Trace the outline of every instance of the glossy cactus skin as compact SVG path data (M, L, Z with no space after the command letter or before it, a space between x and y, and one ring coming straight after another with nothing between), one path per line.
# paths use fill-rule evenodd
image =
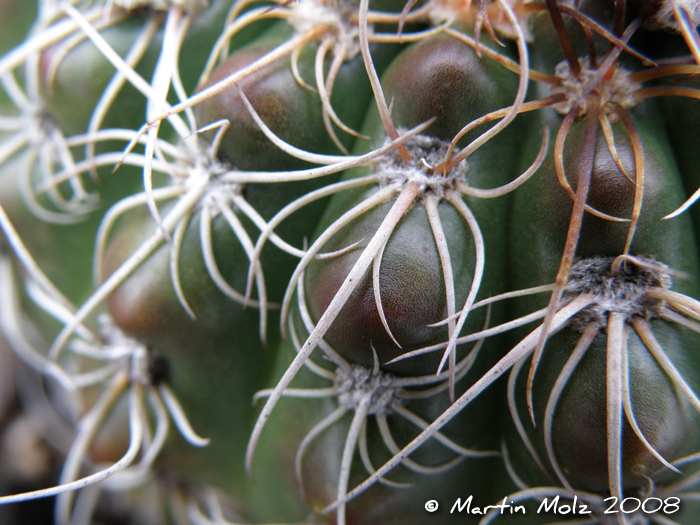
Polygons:
M168 268L169 255L167 247L162 248L111 296L108 304L111 315L120 327L156 349L165 359L168 381L177 386L174 392L188 401L182 403L199 435L210 438L220 435L203 451L175 442L172 452L162 458L164 467L197 483L217 483L241 497L242 465L233 458L241 453L240 442L248 431L253 412L249 397L265 385L266 370L272 363L271 349L261 346L257 332L257 312L252 308L246 311L222 294L211 281L201 258L197 222L195 220L185 238L180 260L183 270L184 293L197 319L191 319L179 303L173 291ZM139 245L141 232L148 232L152 219L146 212L133 217L116 232L106 255L105 278ZM231 268L244 262L244 255L235 249L234 238L221 245L232 247L221 259L231 261ZM216 395L222 402L217 406L209 401L209 395ZM226 239L226 229L214 226ZM232 269L223 267L224 275L232 275ZM222 374L210 374L213 369L219 370ZM239 434L241 439L232 439L233 434ZM247 324L250 330L240 330Z
M430 327L447 316L443 268L425 205L419 201L402 218L383 251L378 286L391 335L383 326L375 302L375 288L368 272L348 301L338 319L328 332L327 338L348 361L372 366L372 347L382 364L406 352L444 340L447 336L446 326ZM478 115L497 109L513 95L511 79L481 63L469 47L451 37L437 36L416 44L396 58L382 79L387 96L392 96L392 118L397 126L408 128L435 117L435 122L426 129L424 140L416 145L417 155L432 155L431 161L439 161L440 142L450 138ZM456 304L463 304L474 280L475 253L469 228L458 211L449 203L441 202L437 208L450 256L455 283ZM512 176L516 146L510 141L516 132L508 130L469 159L465 174L467 182L477 187L492 187L507 182ZM340 257L311 263L306 282L310 312L315 320L321 316L359 256L359 249ZM490 254L497 262L502 256L501 240L506 225L502 203L468 198L467 203L484 225L482 232ZM393 204L393 199L357 220L330 241L329 249L335 250L372 237ZM342 213L361 202L376 191L372 189L344 192L331 201L317 231L320 235ZM434 354L389 365L386 369L403 374L424 374L437 369L441 356ZM386 133L374 108L370 108L362 130L375 146L385 139ZM486 270L485 287L491 295L504 287L504 269L496 262ZM391 177L391 170L402 172L398 161L396 165L380 165L373 171L380 177ZM468 321L473 331L484 322L480 311ZM366 169L348 173L347 178L366 175ZM486 89L490 89L491 97L477 98ZM358 147L366 148L367 144L360 142ZM430 92L432 97L420 97Z
M644 384L645 388L633 388L631 401L637 421L645 436L656 450L665 458L682 457L684 451L694 448L697 439L694 428L695 420L684 400L676 395L668 379L653 360L640 340L631 335L628 345L631 385ZM578 412L576 408L581 406L580 400L595 388L596 392L603 393L602 384L592 386L589 380L569 385L572 402L560 401L559 411L562 416L556 416L556 425L553 429L553 439L560 444L556 453L561 458L562 468L569 472L587 472L578 461L588 463L591 471L606 472L606 467L593 469L591 464L605 463L605 454L600 454L600 444L606 440L601 428L588 434L576 430L575 420L591 422L604 417L603 413ZM635 435L627 425L623 430L623 483L626 489L643 485L646 476L652 475L662 468L661 464ZM695 345L694 337L684 341L667 326L660 324L652 327L669 354L678 349L677 362L683 362L682 355ZM608 478L604 475L597 479L583 477L576 482L590 490L605 490ZM583 362L581 371L600 378L604 377L604 370L587 367ZM598 404L599 410L604 404L604 399L590 399L591 406ZM594 347L592 351L598 354L601 349ZM585 450L592 442L598 445ZM595 423L585 426L594 430ZM654 392L654 396L649 395L650 390Z
M66 50L62 47L65 42L60 42L42 53L39 62L41 95L46 108L64 131L72 134L85 133L93 111L106 87L117 71L114 66L100 51L91 39L85 38ZM230 0L214 0L206 11L194 20L183 45L179 60L189 66L181 68L181 77L185 90L193 90L200 76L210 48L218 37L216 28L223 28L222 20L230 6ZM113 15L117 22L113 25L108 25L100 34L118 55L127 60L132 48L153 21L146 12L123 13L117 10ZM130 129L143 123L146 107L144 98L136 87L126 82L112 107L117 108L109 112L103 126ZM163 42L163 31L157 27L156 34L138 62L136 71L146 79L153 74ZM236 37L233 46L239 46L258 35L245 31ZM82 82L83 78L89 78L90 82Z
M288 62L281 60L244 80L239 85L256 111L265 116L266 124L281 138L300 148L317 153L340 153L323 126L321 101L318 94L297 83ZM241 170L255 170L270 171L299 168L306 165L281 151L267 139L250 116L236 88L232 87L197 107L200 122L204 125L225 118L231 123L223 138L219 154ZM339 119L352 129L359 129L365 109L370 101L371 89L359 56L341 66L335 81L337 88L332 92L335 96L331 103L343 100L337 112ZM290 29L279 23L252 43L232 55L211 74L201 89L205 89L263 56L290 37ZM309 83L314 75L315 46L308 46L299 58L299 75ZM395 53L395 48L388 47L376 53L377 67L381 70ZM355 137L342 133L344 146L349 147Z
M405 216L384 251L379 279L384 314L391 320L389 326L394 337L401 347L397 347L382 325L376 308L372 279L368 276L360 283L357 290L344 307L341 318L327 334L327 338L349 361L372 367L372 347L376 352L380 363L385 363L405 352L444 340L447 331L443 328L429 328L430 324L439 322L446 315L444 288L439 260L425 212L417 206ZM308 283L319 282L308 289L311 313L314 318L320 317L357 258L358 253L310 267ZM338 246L348 245L371 235L389 208L390 202L363 220L337 242ZM444 228L449 231L448 242L458 246L461 239L469 237L467 232L456 213L448 209L442 213ZM432 355L428 362L412 364L399 363L389 368L406 373L427 373L438 368L439 359ZM464 290L460 290L459 297L464 298L474 271L466 268L453 269ZM468 260L470 255L452 251L457 260ZM412 282L411 290L405 290L405 282ZM362 331L356 330L358 325L363 327Z
M644 206L632 245L632 252L668 260L667 264L687 272L696 272L695 250L687 248L692 230L687 218L680 218L676 222L659 220L682 204L685 193L666 135L661 130L661 122L652 106L650 116L641 116L638 121L638 129L645 145L645 187ZM523 186L523 191L515 196L514 245L522 263L512 267L522 282L543 282L554 277L559 256L555 247L561 246L567 230L567 220L572 210L572 199L558 183L553 157L549 155L541 169L541 175ZM612 217L628 218L631 214L634 197L634 188L619 169L605 146L605 141L601 132L597 140L597 154L588 202L591 207ZM578 242L577 257L614 256L623 252L629 229L629 222L615 222L590 215L586 215ZM578 126L566 139L564 165L570 185L575 188L580 159L577 155L577 146L582 140L582 126ZM620 156L628 167L634 165L630 144L622 132L618 138ZM535 124L529 147L533 151L539 144L535 134L540 131ZM543 277L537 279L527 277L528 273L534 271ZM528 217L527 222L516 219L524 216ZM682 280L678 285L684 287Z
M621 309L624 295L654 284L639 284L645 270L629 269L629 275L596 274L598 265L608 266L624 249L630 224L587 215L583 221L576 249L576 259L564 295L566 303L580 294L597 293L609 282L607 298L572 316L570 323L548 340L532 385L532 413L527 412L525 375L527 364L519 379L512 377L516 406L513 417L519 418L548 474L580 491L599 492L607 490L612 478L609 455L611 436L606 420L611 409L610 367L612 311L629 327L623 352L626 370L623 375L625 404L620 440L620 472L622 489L631 495L642 490L649 477L662 479L669 473L649 449L670 462L697 447L697 415L677 389L671 379L632 327L636 318L645 317L669 359L685 372L688 383L697 383L697 370L692 357L698 336L656 316L654 300L647 304L640 300L638 311ZM668 140L652 105L634 116L644 147L644 204L629 254L661 262L667 260L672 268L684 268L689 277L698 271L697 254L693 248L693 230L689 216L683 216L661 223L660 219L682 204L685 195L681 178L670 150ZM541 177L525 185L515 199L511 269L515 283L546 283L555 277L559 260L553 246L563 246L567 233L566 220L572 209L571 197L559 186L551 156L541 167ZM613 158L601 132L597 139L588 205L613 217L630 217L634 189L620 169L630 170L633 163L632 145L621 133L615 142L619 165ZM544 472L537 467L517 436L510 442L515 465L530 483L544 483ZM580 158L575 144L582 144L581 128L572 130L566 138L563 161L569 182L576 188ZM595 335L573 370L569 363L590 328ZM695 278L674 280L674 285L693 297L697 294ZM547 303L526 298L518 305L525 312ZM632 428L632 412L640 431ZM536 427L529 421L532 416L537 423Z
M514 96L517 77L498 66L493 60L481 60L475 51L463 42L446 35L438 35L413 45L392 63L384 78L384 88L388 97L393 97L392 118L397 126L412 127L433 118L437 121L426 130L427 134L445 140L451 140L463 126L477 118L507 105ZM476 137L474 132L461 141L462 146L467 143L467 139Z
M252 473L259 481L253 489L251 499L256 505L252 515L260 521L273 521L284 515L297 516L302 500L319 523L337 523L337 514L321 512L336 496L343 457L342 451L359 411L357 400L373 391L362 431L366 435L367 453L371 464L376 464L390 456L390 449L379 425L381 419L398 446L417 435L418 428L402 414L409 412L428 422L450 404L448 390L425 398L411 397L422 389L401 387L402 376L346 362L339 367L323 366L335 375L332 385L336 390L336 395L300 400L291 398L281 400L285 409L275 414L270 422L269 432L260 445L261 460ZM346 523L393 523L396 519L419 520L425 505L422 494L428 492L443 505L471 495L475 501L490 501L494 496L490 487L478 481L483 477L490 478L502 469L496 456L498 434L493 424L495 395L482 398L444 429L442 442L435 441L410 459L416 464L433 468L433 474L415 472L413 465L397 469L390 482L404 484L400 491L389 485L377 485L347 506ZM303 370L295 380L294 387L314 392L328 387L330 381L309 370ZM359 450L355 450L351 465L350 486L363 481L366 465ZM286 369L295 347L284 341L277 352L277 374ZM449 513L449 507L440 509L439 520L446 523L477 523L479 518ZM485 360L457 384L457 392L461 391L484 371ZM279 500L283 507L271 509L259 503L276 491L285 491L285 496ZM472 457L459 458L453 449L445 446L445 438L467 450ZM343 415L320 433L316 433L318 425L344 408ZM297 335L304 334L303 323L297 322ZM285 436L285 446L279 447L280 436ZM417 523L429 523L435 517L429 517ZM293 317L299 320L299 310L294 308ZM497 351L491 344L486 352ZM453 468L443 469L453 462Z

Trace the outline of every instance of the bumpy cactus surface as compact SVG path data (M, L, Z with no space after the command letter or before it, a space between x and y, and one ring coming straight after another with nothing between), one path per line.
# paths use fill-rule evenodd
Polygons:
M628 525L697 523L700 476L700 207L700 2L694 0L188 0L0 0L0 523L179 525L289 524L378 525L591 523Z

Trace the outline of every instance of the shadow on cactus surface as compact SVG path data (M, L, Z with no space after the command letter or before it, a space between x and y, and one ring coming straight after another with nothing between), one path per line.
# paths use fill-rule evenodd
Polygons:
M9 351L0 353L0 521L5 523L197 525L511 523L694 524L700 490L700 370L699 153L700 3L696 0L299 0L277 3L261 0L0 0L0 344Z

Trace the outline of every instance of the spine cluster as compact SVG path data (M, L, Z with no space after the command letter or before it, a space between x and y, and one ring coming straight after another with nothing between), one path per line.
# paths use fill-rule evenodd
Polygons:
M227 525L309 522L345 525L562 522L612 524L695 524L700 444L700 264L698 248L700 181L700 39L697 1L553 0L300 0L277 3L263 0L40 0L0 5L0 522L72 525L105 523ZM49 511L37 501L55 496Z

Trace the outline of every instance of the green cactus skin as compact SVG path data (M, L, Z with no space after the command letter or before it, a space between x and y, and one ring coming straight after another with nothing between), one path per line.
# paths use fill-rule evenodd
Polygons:
M314 153L340 154L323 124L321 100L317 93L297 84L290 66L290 59L286 58L276 62L241 82L240 86L258 113L276 135L295 146ZM310 164L281 151L261 132L245 107L236 87L232 87L197 106L196 113L201 126L227 118L231 124L224 136L217 154L235 170L271 172L270 179L274 182L277 172L309 168ZM341 66L335 81L331 101L340 119L352 129L359 128L366 107L371 97L369 82L359 55ZM245 198L265 220L269 220L286 205L298 198L337 180L339 175L328 175L321 178L295 182L254 183L246 185L242 192ZM249 64L289 38L289 28L283 24L274 27L247 46L233 54L214 71L202 88L212 85L234 71ZM293 246L300 247L313 231L326 205L325 201L311 203L295 214L292 220L283 221L274 231ZM272 300L281 300L291 274L283 269L294 266L295 258L271 246L265 246L261 257L264 270L277 268L269 273L269 292ZM313 84L314 59L318 45L314 43L306 47L299 57L298 65L301 76ZM397 52L397 46L377 48L376 63L382 70ZM335 129L344 145L349 147L356 138Z
M700 102L692 99L688 100L684 97L665 97L660 100L663 110L666 127L671 145L682 176L687 194L692 196L700 187L700 150L698 137L700 137ZM688 211L694 218L696 237L700 229L700 208L694 204ZM679 76L677 85L687 88L699 88L700 84L697 79L689 78L681 80Z
M91 40L85 38L70 49L57 66L51 63L55 53L61 51L63 46L70 43L70 39L59 42L42 53L39 66L42 101L46 108L63 131L69 135L86 132L94 108L116 71ZM180 74L184 89L189 93L194 89L212 47L223 27L223 20L232 4L231 0L212 0L208 9L196 15L182 45L178 59L181 65ZM100 34L120 56L125 57L150 22L158 26L152 39L135 69L145 80L151 81L163 43L162 14L147 10L138 10L129 14L126 20L107 26ZM104 121L102 128L138 129L146 118L146 97L133 86L127 82L120 91ZM233 38L232 47L242 46L257 36L256 32L270 24L263 20L255 29L245 29ZM48 78L52 67L56 67L54 79Z
M605 490L610 481L607 464L606 407L606 370L607 340L603 324L591 346L564 389L552 421L553 449L562 470L575 488L595 492ZM648 114L636 115L635 123L645 146L645 200L630 253L669 262L672 268L680 268L690 276L689 280L675 279L678 289L694 297L697 293L697 255L693 248L693 232L689 217L683 216L665 222L659 219L683 203L684 193L663 129ZM566 237L566 223L571 211L571 199L559 185L550 156L544 164L539 178L526 184L516 196L513 223L511 270L514 284L543 284L553 279L559 264L559 255ZM632 404L637 421L644 434L664 458L674 460L697 446L697 436L694 427L697 417L631 328L627 344ZM531 425L525 404L524 377L516 388L519 416L541 457L546 461L543 422L548 399L566 359L572 352L588 320L562 330L547 342L543 360L538 367L533 386L533 401L536 430ZM629 216L634 190L614 163L604 140L598 138L589 203L596 210L618 217ZM582 264L594 257L614 257L622 253L627 237L627 224L611 222L586 214L576 253ZM697 371L691 356L697 343L695 335L665 320L653 320L653 313L649 309L649 323L665 351L691 384L697 384ZM637 489L646 484L642 475L649 475L661 466L647 451L625 420L622 432L622 482L625 489ZM625 166L632 165L631 146L623 133L615 135L617 150ZM565 150L564 164L571 184L576 185L576 149ZM566 145L577 144L580 139L575 129L568 135ZM522 300L520 307L524 313L529 303L531 312L536 300ZM513 453L517 459L525 454L522 449ZM614 299L609 311L615 310L618 299Z
M286 141L304 150L318 153L341 154L323 125L321 100L318 94L297 83L290 66L290 59L281 59L243 80L240 85L253 106L273 132ZM203 125L226 118L231 121L218 153L240 170L273 171L299 169L309 165L279 150L260 130L249 114L236 88L232 87L196 107L199 122ZM359 55L341 65L335 81L331 101L341 121L352 129L358 129L371 96L371 90L361 57ZM213 71L201 89L205 89L258 59L291 37L291 29L282 21L249 45L235 53ZM299 57L298 66L301 77L310 85L314 85L314 60L318 46L314 43L304 48ZM377 49L376 64L380 71L397 51L397 45ZM337 134L345 147L350 147L355 138L341 131Z
M662 131L663 124L653 112L648 116L643 114L634 120L645 148L645 182L643 207L631 247L630 253L654 257L675 269L695 275L696 270L696 254L691 241L692 229L685 218L664 221L660 219L678 208L684 201L684 193L668 141ZM560 186L555 173L553 156L549 154L535 179L527 182L515 196L511 240L515 256L512 260L513 278L518 283L528 282L530 286L552 282L558 266L572 208L572 200ZM600 133L598 137L594 175L588 202L590 206L613 217L629 218L634 197L634 188L616 166ZM608 256L614 257L623 253L630 223L609 221L586 213L577 247L577 257ZM566 141L564 165L569 183L576 188L578 158L575 145L581 142L581 127L572 129ZM632 166L633 158L630 151L630 142L617 123L616 144L626 165ZM538 132L533 130L526 151L532 151L539 146ZM687 283L680 279L676 284L683 290Z
M371 342L382 364L408 351L447 339L445 326L436 329L425 326L446 317L443 275L440 260L424 205L416 204L400 221L383 253L380 286L382 301L389 326L402 348L397 347L382 325L375 304L371 275L366 275L325 337L348 359L368 366L372 364ZM477 115L499 108L499 100L506 105L512 84L502 83L492 98L473 100L469 94L484 86L495 87L496 81L485 60L479 61L469 47L449 36L438 36L417 44L400 55L390 66L383 78L386 97L393 97L392 117L396 125L408 127L415 126L438 111L436 122L426 131L438 139L454 135ZM513 178L514 151L518 146L513 130L508 130L469 157L466 177L469 184L479 188L499 186ZM466 240L472 236L464 220L451 204L444 201L437 206L452 260L458 307L466 300L474 273L474 247ZM485 294L495 294L504 287L503 269L496 261L502 260L501 239L506 225L502 201L466 197L465 201L479 221L489 255L494 262L488 265L484 279ZM307 294L313 319L319 319L362 251L358 249L335 259L310 263L307 281ZM357 220L333 238L327 249L336 250L372 236L395 200L391 200ZM343 192L332 199L316 232L319 236L340 214L376 192L372 189ZM441 356L433 354L391 365L389 369L399 373L422 374L436 369ZM362 132L371 137L372 146L377 147L386 136L376 110L371 108ZM418 93L433 93L429 100L411 96L409 87L420 81L424 84ZM482 314L475 314L467 330L477 330L483 322ZM362 168L349 172L346 178L368 174L368 169ZM414 63L425 64L423 70L414 68ZM422 55L429 56L430 60L421 60Z
M42 91L42 101L54 120L68 135L84 133L87 129L92 113L107 85L115 73L115 69L89 39L85 39L74 47L61 61L57 68L53 81L49 78L54 58L66 43L61 42L44 51L41 56L39 67ZM138 127L143 121L145 113L145 99L135 88L127 84L112 105L119 111L111 111L105 126L128 129ZM144 21L141 16L136 16L102 30L101 35L120 56L125 56L143 29ZM152 72L156 57L150 55L139 70L146 78Z
M500 503L506 494L529 501L527 516L498 516L494 523L520 525L582 519L536 513L541 497L578 497L595 508L592 524L625 523L602 513L603 496L683 498L681 513L661 516L683 525L697 522L696 488L700 475L695 462L679 463L680 475L661 467L700 449L700 367L694 354L700 343L699 211L669 217L700 186L697 89L700 58L696 21L685 0L670 2L634 0L424 2L299 0L278 5L214 0L113 1L118 23L109 22L111 0L0 2L0 205L38 265L83 316L87 331L47 312L56 296L41 299L28 287L38 275L12 260L20 304L11 336L26 336L41 370L49 348L41 386L65 427L79 420L65 467L73 479L119 461L135 433L133 417L148 425L180 420L147 473L147 486L114 494L100 486L56 500L56 525L128 521L132 525L228 525L302 522L349 525L480 523L481 516L450 513L453 504L470 496L478 506ZM559 159L574 190L587 147L597 150L588 206L609 215L626 218L632 213L636 188L617 164L635 178L633 143L616 117L630 115L644 149L644 200L631 244L629 224L584 214L563 303L595 293L597 298L548 339L529 391L526 359L514 364L509 383L500 379L517 355L529 354L523 329L509 330L524 316L546 305L547 294L495 301L487 310L479 300L552 282L561 264L574 202L555 175ZM548 106L519 117L456 166L462 185L439 179L449 142L466 124L518 101L526 92L515 71L524 66L524 42L504 43L500 65L492 52L515 33L514 18L530 37L530 101L544 98L569 82L566 95L601 105L600 130L609 118L619 159L610 154L603 132L586 143L582 111L566 137L561 160L550 152L534 177L511 194L482 199L485 191L512 182L543 150L542 120L552 141L563 120ZM383 480L413 483L409 489L377 483L335 512L323 509L372 475L430 425L459 446L484 451L503 449L509 457L470 457L439 474L416 473L400 463ZM124 58L147 26L154 33L135 69L155 95L145 95L126 81L98 126L95 109L116 70L81 29L41 43L41 39L77 13L100 12L88 22ZM172 106L297 37L314 34L305 45L238 83L259 116L279 138L310 153L303 161L275 145L251 117L235 86L201 103L179 105L177 118L164 120L161 96ZM289 182L289 172L311 168L310 155L365 154L433 117L437 119L419 135L367 165L313 179ZM98 226L115 202L128 208L111 227L98 279L102 284L141 248L158 244L107 298L92 272ZM331 103L343 123L370 138L356 137L333 124L340 148L326 128L315 72L319 49L325 49L324 77L336 53L348 57L335 80ZM47 190L46 177L94 154L120 156L128 139L142 137L115 174L111 159ZM336 231L318 252L341 251L332 257L299 260L300 252L323 237L340 216L384 191L389 197ZM432 436L407 457L423 466L448 464L459 455ZM214 258L227 287L252 293L247 307L227 297L203 257L202 238L210 221ZM20 506L5 507L8 477L0 465L0 522L52 521ZM450 383L451 362L436 376L444 351L460 335L456 361L481 348L468 373ZM606 98L615 73L631 70L643 81L630 99ZM103 316L105 312L131 340L119 358L79 354L114 350ZM318 189L355 184L362 176L375 180L304 205L286 216L284 210ZM254 10L263 15L240 28L224 52L212 52L223 32ZM158 408L158 387L169 385L187 415ZM84 437L101 394L117 392L93 428L97 437ZM56 395L56 369L89 385ZM595 84L577 86L575 60L591 63ZM478 53L453 35L477 30L488 49ZM262 409L263 432L254 403L286 388L274 410ZM655 69L627 47L615 58L623 40L663 64L656 84ZM270 306L266 326L257 304L263 292L256 262L262 267ZM217 130L194 131L226 118L230 125L217 152ZM387 234L375 267L362 250ZM455 309L477 303L454 338ZM455 154L496 122L473 129L455 144ZM588 335L592 343L569 376L564 372ZM382 88L370 84L365 55L369 47ZM293 247L284 249L261 222L283 217L273 232ZM640 438L623 408L626 381ZM505 325L509 331L480 341L474 332ZM1 261L20 247L0 234ZM15 306L7 286L0 286L0 309ZM113 134L109 141L79 136L96 128ZM626 521L643 525L661 517L634 513ZM211 443L204 444L182 428L184 418ZM27 208L26 192L35 192L41 218ZM159 76L173 61L183 82ZM173 252L177 252L180 289L172 283ZM395 361L395 357L430 345L433 351ZM615 271L611 262L629 248L630 257ZM8 418L0 421L0 446L9 435ZM26 396L28 378L16 375L17 391ZM296 60L307 87L297 82L290 64ZM479 236L485 250L483 278L479 274ZM148 457L146 437L132 466ZM158 354L159 369L136 358ZM37 44L25 56L12 50L25 43ZM79 214L67 209L81 189ZM178 227L169 211L186 207ZM101 491L99 508L92 516L91 497ZM619 304L624 294L636 296L626 310ZM365 433L371 465L360 454ZM662 95L661 113L653 101L635 99ZM396 445L380 429L385 417ZM437 513L425 509L430 499L440 502ZM440 393L417 397L434 384ZM257 238L260 257L249 264ZM142 206L153 187L159 197ZM85 438L91 450L72 449ZM425 421L413 425L407 410Z
M256 480L253 490L259 521L274 521L285 517L304 516L301 510L290 511L304 501L308 512L313 512L319 522L336 524L336 513L317 514L326 506L333 502L336 497L342 455L350 426L357 409L344 404L336 395L314 399L285 398L281 401L262 437L253 474ZM473 495L474 505L492 503L493 496L484 480L492 480L499 468L497 458L487 457L467 457L441 474L417 473L402 467L386 478L393 482L412 484L400 489L378 484L360 498L348 504L345 515L347 524L373 523L380 524L396 523L397 518L407 523L428 524L437 519L442 523L476 523L480 518L457 513L450 516L449 509L455 500ZM477 452L495 451L498 446L497 430L493 423L493 396L486 396L443 430L443 435L454 442ZM443 389L441 394L422 399L407 398L399 402L404 410L409 410L426 421L431 421L449 405L448 389ZM419 464L431 466L444 465L456 459L455 453L433 440L410 458ZM375 415L371 413L366 417L368 451L372 464L377 465L386 460L390 455L379 431ZM393 437L399 446L416 435L419 429L401 416L390 406L386 406L384 415ZM301 462L301 480L295 476L295 462L302 440L325 418L338 411L340 406L347 406L347 412L308 444ZM304 368L294 381L293 388L311 390L329 388L329 381ZM348 487L354 487L367 476L359 451L355 450ZM290 362L294 349L290 342L283 342L278 355L278 373L283 372ZM457 388L461 389L481 374L487 361L479 358L476 365L459 383ZM342 380L337 376L332 384L346 395L360 397L365 391L344 390L350 383L349 376ZM430 499L438 500L441 507L436 515L424 513L425 502ZM374 402L391 398L385 389L379 389ZM430 385L423 387L406 388L406 392L419 392ZM298 336L307 333L302 326L298 326ZM276 502L272 507L263 505L263 501ZM291 314L298 320L298 308ZM394 395L400 398L403 394L397 391ZM283 436L284 447L278 446Z
M594 491L604 490L608 487L606 455L599 453L605 450L606 438L604 429L595 424L605 418L604 371L605 337L599 337L590 350L589 361L580 363L580 368L567 386L566 398L561 399L558 411L554 414L555 422L552 438L556 444L555 452L565 472L572 472L572 482ZM666 459L681 457L685 451L690 452L697 440L697 433L691 430L697 419L685 400L678 395L667 377L659 367L637 335L632 333L628 341L629 374L632 387L632 404L637 422L652 446ZM626 420L623 432L623 487L632 488L643 486L647 477L655 474L662 466L633 433ZM671 358L686 370L686 378L692 374L692 366L686 357L697 342L697 338L689 337L663 322L652 322L652 329ZM556 349L559 345L553 340L550 349ZM598 384L590 379L598 379Z
M510 105L514 99L517 77L504 69L491 59L478 56L471 47L451 36L442 34L416 43L402 53L392 64L382 79L386 97L392 101L392 119L396 126L411 128L432 118L437 120L425 133L443 140L451 140L463 126L487 113ZM458 145L464 146L484 130L480 128L464 137ZM513 137L514 130L508 130L507 137L500 137L504 142ZM512 49L508 47L505 54L512 54ZM492 41L486 40L486 45L493 45ZM494 155L490 150L483 154Z
M101 218L101 213L116 201L137 189L140 184L140 174L128 168L121 173L119 179L107 179L99 188L103 190L97 209L83 221L65 225L49 223L39 218L28 210L23 200L20 180L36 161L32 150L24 149L0 166L0 184L4 190L0 193L0 203L29 250L52 281L62 283L61 289L68 299L77 304L85 300L92 288L92 254L94 250L94 241ZM95 187L86 186L94 191ZM34 170L40 169L34 164Z
M252 307L246 309L225 296L210 279L202 258L199 237L199 217L194 217L185 236L180 254L181 276L184 295L197 318L190 319L175 295L169 272L169 246L162 246L111 295L108 305L115 322L126 332L157 350L167 360L168 380L190 418L193 427L200 435L210 438L210 444L202 449L195 448L178 438L161 460L161 468L177 474L189 483L218 485L245 501L246 479L241 458L254 416L252 395L267 384L279 335L273 329L268 335L268 346L261 345L258 330L259 311ZM104 277L108 276L140 243L152 228L152 217L144 210L124 219L114 234L105 258ZM245 287L248 259L227 225L215 220L212 226L215 250L221 273L240 289Z
M3 0L0 4L0 41L0 54L4 54L20 43L36 16L36 6L32 4L22 4L8 0Z
M558 401L551 428L555 456L560 467L574 488L591 492L605 492L609 487L606 426L606 367L607 341L604 333L599 333L575 370ZM636 420L644 435L660 455L670 461L692 452L698 441L696 429L697 415L675 388L633 330L628 339L629 369L632 405ZM580 330L565 329L549 339L533 385L533 401L538 429L532 429L525 401L525 372L520 375L516 388L516 396L520 417L542 461L549 465L544 440L545 409L556 380L566 360L581 337ZM648 475L660 480L669 477L669 472L660 472L663 466L647 449L625 418L623 429L623 450L622 467L624 488L632 494L643 488ZM692 380L698 369L686 356L698 341L665 321L651 321L652 329L670 358L684 373L686 379ZM517 473L534 486L552 484L527 454L518 436L513 435L509 441L509 448ZM556 480L555 472L548 470L547 475Z
M338 319L324 337L349 361L368 366L372 366L372 347L376 351L380 363L385 363L408 351L444 341L447 335L446 327L431 328L427 325L439 322L446 317L445 290L440 260L425 209L417 206L403 217L384 250L379 278L383 309L393 335L402 347L397 347L383 327L376 308L371 274L365 277L341 311ZM358 250L337 258L312 264L308 272L307 293L312 317L317 320L323 312L359 256ZM469 231L460 215L448 203L438 207L453 259L453 271L457 284L457 302L464 301L473 277L473 267L457 262L473 260L473 252L461 251L462 239L469 239ZM362 218L350 229L327 248L334 250L371 237L392 204L388 202ZM426 374L437 369L441 356L434 353L423 359L411 359L386 368L402 374ZM472 326L481 326L484 317L476 316ZM410 289L404 288L410 282Z

